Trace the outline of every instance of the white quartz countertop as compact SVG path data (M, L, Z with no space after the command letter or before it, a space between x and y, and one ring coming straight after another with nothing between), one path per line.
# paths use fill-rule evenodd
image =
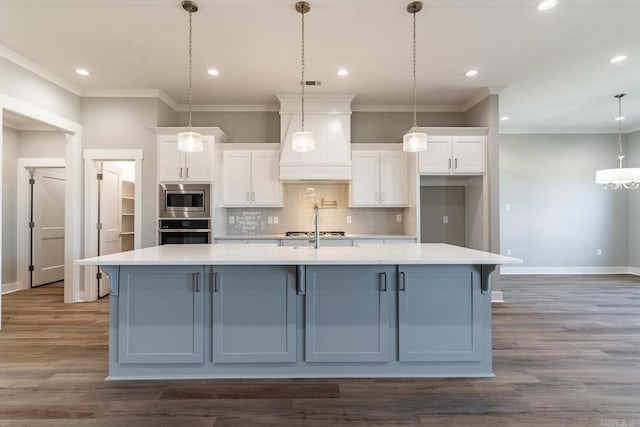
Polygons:
M76 265L294 265L385 265L400 264L406 265L435 264L518 264L523 260L446 244L425 244L407 243L405 244L374 244L357 247L322 247L318 249L310 247L284 247L260 244L232 245L199 244L189 245L163 245L74 261Z
M214 240L302 240L309 239L309 237L303 236L287 236L284 234L273 234L269 235L222 235L214 236ZM322 236L321 240L349 240L358 239L366 240L370 239L377 240L406 239L415 239L415 236L403 235L392 235L370 234L346 234L343 236Z

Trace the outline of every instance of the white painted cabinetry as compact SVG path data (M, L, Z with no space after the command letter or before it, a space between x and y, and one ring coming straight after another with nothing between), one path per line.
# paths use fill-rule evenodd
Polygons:
M257 151L225 150L223 156L223 174L222 178L223 194L223 206L230 207L253 206L258 207L282 207L282 190L279 178L279 153L275 151Z
M407 206L407 162L406 153L399 151L383 151L353 150L352 158L351 206L373 207L380 206Z
M213 173L213 145L214 137L203 136L203 142L204 150L200 152L189 153L178 151L177 135L158 136L158 181L163 182L208 182L212 181Z
M428 150L419 153L419 172L424 175L441 175L450 174L473 175L481 175L485 173L486 146L486 136L428 136Z

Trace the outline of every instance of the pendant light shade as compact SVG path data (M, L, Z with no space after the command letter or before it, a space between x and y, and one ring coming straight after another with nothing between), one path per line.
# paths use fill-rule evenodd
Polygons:
M616 119L618 123L619 167L614 169L596 170L595 181L598 184L603 185L605 189L612 190L623 189L638 189L640 186L640 168L623 168L623 161L625 157L623 151L623 147L621 123L623 119L621 105L621 100L626 94L619 94L614 97L618 99L618 116Z
M417 152L427 150L427 134L423 132L419 132L417 128L417 100L416 77L416 13L422 10L422 2L412 2L407 7L407 11L412 14L413 18L413 127L408 133L403 136L403 151L408 152Z
M423 132L418 132L416 128L412 128L409 133L408 133L403 136L403 151L408 152L416 152L423 151L427 150L427 134Z
M308 2L300 1L295 4L295 10L301 14L301 97L301 123L300 130L296 132L292 135L292 151L297 152L307 152L315 150L315 143L312 131L304 131L304 116L305 112L304 107L304 93L306 84L304 76L305 66L305 36L304 15L311 10Z
M198 152L203 151L203 146L202 135L192 130L192 14L198 11L198 7L196 3L188 0L184 0L181 4L184 10L188 12L189 16L189 24L188 55L188 98L189 114L187 131L178 133L178 150L186 152Z
M203 146L202 135L196 132L190 131L178 133L178 150L186 152L196 152L203 151Z

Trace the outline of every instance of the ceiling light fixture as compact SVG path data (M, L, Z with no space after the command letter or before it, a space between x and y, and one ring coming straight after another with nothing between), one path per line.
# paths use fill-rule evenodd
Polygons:
M219 76L219 74L220 74L218 70L214 68L209 68L207 71L208 74L212 76Z
M478 71L474 69L473 69L466 71L464 74L464 76L469 77L473 77L478 75Z
M349 71L348 70L343 68L344 69L339 69L337 73L340 76L347 76L349 75Z
M596 171L596 176L595 180L597 184L603 185L605 189L614 190L622 188L629 189L636 189L640 187L640 168L623 168L623 161L625 157L623 151L623 146L621 124L623 120L618 120L618 137L619 153L618 157L619 161L619 168L613 169L600 170ZM621 100L626 94L619 94L614 97L618 99L618 118L622 117L621 106Z
M408 133L403 136L403 151L410 152L414 152L425 151L427 148L427 134L423 132L418 132L417 125L417 101L416 78L416 13L422 10L423 5L422 2L412 2L407 7L407 11L412 14L413 20L413 126Z
M189 0L185 0L181 3L184 10L188 12L189 19L188 58L188 105L189 111L187 131L178 133L178 151L195 152L203 151L203 147L202 134L192 131L192 14L198 11L198 5L194 2Z
M610 63L617 63L625 61L628 57L625 55L619 55L615 56L610 59Z
M306 84L304 76L305 66L305 36L304 15L310 11L310 3L302 1L295 3L295 10L301 14L301 79L300 83L301 87L301 121L300 130L292 134L292 151L297 152L306 152L313 151L315 147L314 137L312 132L304 130L304 93Z
M537 9L539 11L545 11L551 9L557 5L557 0L543 0L538 4Z
M75 69L75 72L80 75L85 76L89 76L90 74L91 73L87 70L82 68L79 68Z

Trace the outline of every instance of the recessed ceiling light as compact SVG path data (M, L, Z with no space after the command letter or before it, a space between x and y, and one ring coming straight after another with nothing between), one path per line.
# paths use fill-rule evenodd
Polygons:
M501 119L499 120L503 121L507 121L511 118L508 116L503 116L499 118Z
M212 76L218 76L220 74L218 70L214 68L209 68L207 71L208 74Z
M613 120L617 121L621 121L625 120L625 117L624 116L621 116L617 117Z
M628 56L624 55L618 55L616 56L615 56L610 59L610 63L618 63L626 60Z
M339 69L337 73L340 76L347 76L349 75L349 71L347 69L341 68L343 69Z
M89 76L90 74L91 73L87 70L82 68L79 68L75 69L75 72L80 75L85 76Z
M557 5L557 0L543 0L538 4L537 9L540 11L545 11L551 9Z
M478 73L478 71L474 69L473 69L466 71L464 74L464 76L469 77L473 77L477 75Z

